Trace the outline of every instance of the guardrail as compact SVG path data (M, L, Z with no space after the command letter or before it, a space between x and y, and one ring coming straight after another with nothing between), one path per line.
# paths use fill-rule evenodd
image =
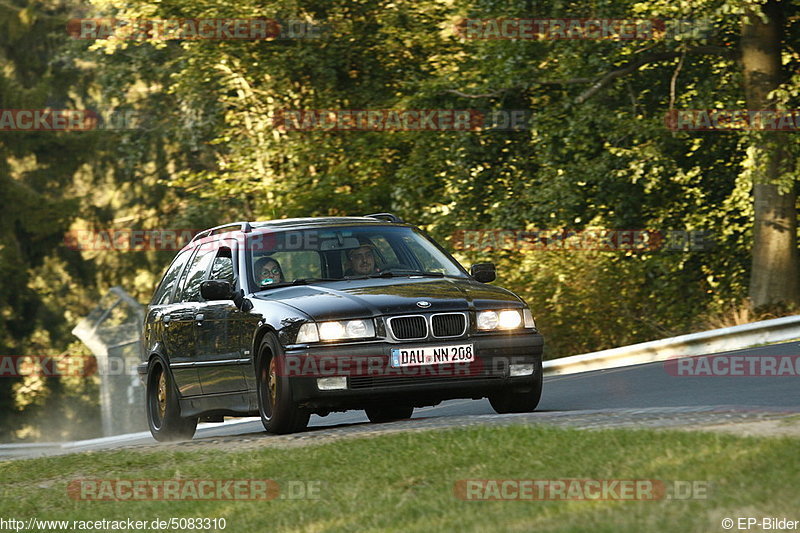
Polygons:
M795 315L724 328L684 335L589 353L544 361L544 375L557 375L628 366L657 361L662 361L676 357L701 355L748 348L763 344L786 341L800 338L800 315Z

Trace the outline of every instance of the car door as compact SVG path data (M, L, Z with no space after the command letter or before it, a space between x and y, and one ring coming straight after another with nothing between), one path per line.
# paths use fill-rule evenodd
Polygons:
M193 396L201 394L202 390L198 372L198 353L196 343L196 317L198 313L199 297L199 287L214 256L214 250L205 245L197 245L195 253L182 275L174 301L175 303L170 307L168 317L169 325L165 328L170 330L170 344L172 345L170 361L170 367L179 390L183 396Z
M249 362L248 358L241 353L236 322L242 319L242 312L234 305L233 300L207 301L200 297L195 317L196 325L197 366L201 385L204 394L214 394L235 392L247 390L242 366ZM234 266L233 262L235 246L235 242L231 240L219 240L215 246L217 250L210 264L206 279L215 280L224 280L235 286Z
M188 347L181 343L180 339L176 337L172 321L172 316L177 314L179 307L175 302L175 294L180 281L180 276L196 250L192 249L187 249L180 252L173 261L161 281L151 302L145 324L144 337L144 348L146 352L143 360L147 359L152 351L163 352L170 362L175 361L186 361L186 351ZM190 392L200 384L195 377L180 374L175 377L176 384L182 395Z

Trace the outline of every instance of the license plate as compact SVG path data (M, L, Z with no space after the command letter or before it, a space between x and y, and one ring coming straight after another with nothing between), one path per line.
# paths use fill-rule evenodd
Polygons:
M464 344L460 345L406 348L391 349L391 366L396 368L401 367L460 362L469 362L474 360L473 344Z

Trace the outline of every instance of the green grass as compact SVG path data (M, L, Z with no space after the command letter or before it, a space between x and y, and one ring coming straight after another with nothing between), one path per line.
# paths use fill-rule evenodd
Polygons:
M800 519L800 471L797 460L798 440L785 438L748 438L708 433L625 430L588 431L522 426L416 432L343 440L331 443L292 448L264 448L235 452L214 450L186 451L163 450L102 452L0 463L0 517L82 520L188 517L226 517L228 532L271 531L603 531L660 532L723 531L719 523L723 517L774 516ZM506 479L561 479L565 478L695 480L711 482L712 488L706 500L610 501L462 501L454 496L453 485L459 479ZM65 491L69 481L84 478L121 479L273 479L285 486L290 480L320 481L320 499L252 501L140 501L113 502L72 500Z

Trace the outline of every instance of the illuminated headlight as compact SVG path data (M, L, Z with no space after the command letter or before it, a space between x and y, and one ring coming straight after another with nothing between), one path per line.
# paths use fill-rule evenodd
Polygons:
M489 330L502 329L506 330L519 328L523 322L522 314L517 310L502 310L498 311L482 311L477 314L477 328L480 330Z
M340 339L345 336L345 326L340 322L326 322L319 324L320 340L329 340Z
M299 330L296 340L298 344L304 343L317 342L321 340L325 341L349 339L370 338L375 336L374 322L370 319L362 320L358 320L332 321L319 323L309 322L302 325Z
M519 327L522 323L522 317L519 311L515 310L504 310L499 312L498 320L500 329L515 329Z
M323 322L318 325L319 331L319 338L324 341L348 339L369 338L375 336L374 324L372 320L351 320L347 321L339 321Z

